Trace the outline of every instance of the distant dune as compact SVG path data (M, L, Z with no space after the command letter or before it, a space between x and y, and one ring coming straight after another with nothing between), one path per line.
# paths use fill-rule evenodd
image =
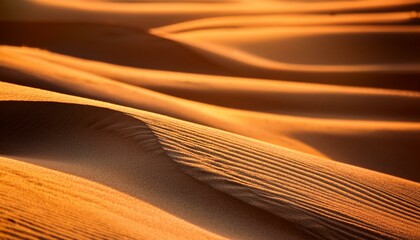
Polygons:
M223 75L230 73L216 67L217 65L181 45L134 28L117 26L108 24L75 22L22 22L18 21L10 22L5 21L0 23L0 30L7 33L1 40L2 44L13 45L21 45L41 48L73 56L96 60L128 66L186 72L193 72ZM45 36L52 32L56 33L51 37L45 38ZM183 61L178 60L178 56L183 56ZM76 39L72 36L81 36Z
M420 148L420 51L419 2L414 0L307 1L187 0L140 1L19 0L0 2L0 239L356 239L420 239Z

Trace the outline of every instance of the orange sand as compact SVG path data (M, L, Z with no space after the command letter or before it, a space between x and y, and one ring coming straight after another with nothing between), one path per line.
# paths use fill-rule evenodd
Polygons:
M0 238L13 239L63 238L172 239L420 239L420 186L419 181L420 103L420 27L417 1L405 0L316 1L312 2L223 0L205 1L144 1L21 0L2 3L0 24Z

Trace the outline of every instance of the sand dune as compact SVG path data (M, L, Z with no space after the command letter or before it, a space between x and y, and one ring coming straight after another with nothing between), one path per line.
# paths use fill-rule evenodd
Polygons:
M277 148L268 150L269 146L255 142L242 141L233 136L216 132L204 134L205 128L162 123L156 124L156 119L151 119L148 123L152 126L162 143L176 161L189 167L188 172L198 179L209 183L216 188L229 193L254 205L260 207L307 228L310 233L321 238L329 239L344 238L415 238L419 237L417 229L420 223L419 219L418 198L420 189L418 184L407 182L364 170L341 165L331 161L325 161L285 149ZM188 144L181 140L187 137L191 140ZM224 179L228 184L220 184ZM388 226L394 226L391 231ZM227 141L226 137L233 137ZM243 187L249 188L245 192ZM404 197L399 199L399 194Z
M416 1L384 1L292 2L288 1L251 3L247 2L204 3L200 2L176 2L132 3L98 2L91 4L81 1L17 1L9 6L13 11L5 11L0 29L9 33L0 39L1 44L38 47L78 57L137 67L186 72L284 80L411 90L419 90L419 70L418 48L418 15L415 11L418 7ZM58 37L45 38L41 37L52 32ZM386 11L374 12L381 7L387 7ZM320 9L332 9L326 12L316 12ZM177 61L177 57L183 55L182 61ZM286 10L287 14L278 14ZM358 13L359 7L363 13Z
M120 69L116 66L103 65L92 62L82 68L85 62L79 60L30 49L3 47L1 61L3 66L10 71L6 76L12 82L106 101L159 113L185 120L206 125L315 155L322 156L410 179L417 181L417 150L414 145L419 140L418 133L420 128L417 111L419 104L419 95L414 92L363 89L343 87L326 87L322 85L310 85L270 82L260 86L260 80L244 79L230 80L239 81L236 85L247 86L253 90L235 101L246 105L243 98L250 98L255 103L254 109L241 110L227 106L217 106L176 97L147 89L151 85L145 84L140 86L124 83L95 73L123 72L130 73L126 68ZM341 120L334 116L314 116L298 106L302 105L307 101L320 104L317 110L324 108L324 113L333 111L337 114L345 108L355 109L366 108L365 112L359 110L359 120L349 120L344 116L358 116L352 112L346 112ZM153 72L149 81L156 85L168 76L177 76L167 72ZM233 95L235 84L229 91L223 79L219 79L219 87L214 90L219 93L225 91L234 105ZM386 103L390 105L376 116L377 120L371 119L371 112L378 112L378 104ZM205 89L217 82L213 76L200 81ZM279 108L270 110L281 114L270 113L256 107L271 104ZM138 70L125 77L132 79L133 75L139 78L138 82L142 81L145 72ZM327 96L342 95L327 105ZM405 159L406 165L401 167L395 159ZM364 150L380 142L382 147ZM186 75L192 78L201 79L201 75ZM186 87L190 91L197 91L197 88ZM303 103L298 100L290 102L290 99L299 99L301 96ZM267 102L268 93L272 94L271 100ZM258 90L255 84L266 90ZM370 106L364 101L367 96ZM184 80L182 73L178 78ZM120 80L125 74L119 74ZM207 99L214 99L211 94ZM298 113L293 116L290 111ZM357 106L354 102L361 102ZM112 71L112 67L117 69ZM405 118L395 118L400 116ZM286 103L285 98L289 99Z
M35 22L3 21L0 25L0 30L9 33L0 39L0 44L37 47L72 56L122 65L152 69L166 70L227 76L232 76L333 84L411 90L420 90L420 84L418 84L420 59L413 53L418 52L419 28L415 25L394 26L356 25L337 26L294 26L290 23L286 26L257 26L233 28L229 27L232 21L226 17L217 27L201 29L189 28L190 25L201 24L206 21L194 22L154 29L148 32L130 27L123 27L113 24L85 24L81 22ZM324 25L328 25L331 19L319 16L306 20L313 23L320 21ZM56 37L47 38L41 37L54 31ZM178 56L183 56L182 62L177 60ZM262 18L253 17L251 22ZM74 35L81 36L75 40ZM225 40L225 36L230 40Z
M387 111L381 114L396 118L414 114L406 119L418 117L414 111L418 104L419 93L413 91L404 91L334 86L317 84L305 84L281 81L269 81L261 79L237 78L218 76L192 74L133 68L80 59L29 48L2 47L2 51L4 64L8 66L7 62L18 62L11 59L25 56L33 62L39 61L48 64L57 64L88 73L113 80L183 98L197 100L201 102L212 103L218 105L252 109L262 111L274 112L285 111L287 107L304 112L314 111L314 113L333 112L336 116L341 111L355 111L348 114L355 117L358 110L365 115L374 115L376 111ZM345 101L324 102L317 107L322 108L326 110L317 109L314 103L317 99L314 95L322 95L327 95L329 99L333 97L347 99L353 98L353 104L364 102L356 108L344 107ZM301 99L284 96L288 94L299 94L303 101L311 100L312 104L310 107L303 104L292 103ZM388 108L384 109L375 108L375 99L387 102ZM216 95L220 98L225 94L230 94L229 102L222 98L217 100ZM399 103L393 109L391 105L398 100L406 100L404 104ZM327 107L334 104L340 105L332 109ZM402 105L413 108L401 110ZM246 101L248 97L253 97L252 101ZM364 97L370 101L362 101ZM38 80L41 87L41 82L46 80ZM240 93L233 97L234 92ZM16 64L14 69L20 69ZM280 105L286 100L287 104ZM274 95L264 98L268 94Z
M223 75L230 73L219 66L209 61L183 46L177 43L157 37L141 30L135 29L131 27L123 27L111 24L104 24L76 22L20 22L18 21L12 22L5 21L0 23L0 31L8 33L0 39L1 44L22 46L21 45L41 48L73 56L134 67L169 70L185 72L193 72ZM50 32L54 32L54 37L45 38ZM177 61L178 56L183 56L183 61ZM71 36L81 36L76 39ZM190 63L194 63L193 68Z
M165 26L154 29L154 31L161 32L172 33L206 29L229 28L251 28L255 27L304 26L346 25L414 25L418 20L418 15L414 12L386 12L384 13L366 13L350 14L352 13L334 15L333 17L329 14L300 14L278 15L264 15L264 17L252 15L250 16L245 15L208 18L199 19Z
M1 189L0 193L1 211L0 222L1 226L0 237L4 239L84 239L113 238L136 239L197 239L193 235L205 239L222 239L222 238L199 229L186 222L164 212L151 205L102 185L83 179L7 158L0 157Z
M257 208L250 208L247 204L219 192L206 185L201 184L182 172L163 151L153 134L145 124L121 113L87 105L62 104L42 102L1 102L1 112L5 117L1 119L1 129L2 153L17 159L80 176L106 185L140 199L200 227L229 238L252 239L275 239L279 236L304 240L305 235L296 230L294 226ZM171 224L176 230L177 227L156 214L149 217L159 218L162 224L150 223L165 233L167 231L163 224ZM133 211L134 216L148 213L139 209L128 209ZM179 230L186 233L189 229ZM196 235L191 231L191 238ZM234 208L234 213L228 210ZM143 221L137 219L141 225ZM130 203L120 203L125 205Z
M405 91L336 86L321 84L305 84L282 81L270 81L259 79L241 78L162 71L126 67L79 59L47 52L36 49L4 47L4 54L12 52L26 55L91 73L121 82L178 97L221 106L267 112L294 114L318 114L318 117L323 117L322 113L327 114L333 112L336 119L340 113L350 117L371 118L386 119L415 120L418 115L415 111L418 105L419 94L414 91ZM387 102L387 108L377 108L379 103ZM305 101L311 101L310 106L304 104ZM322 99L336 99L336 101L327 101ZM296 95L300 97L292 97ZM400 101L404 101L403 105Z
M8 113L8 118L4 118L2 137L9 144L18 146L10 147L6 143L4 153L21 157L30 156L42 159L38 164L53 166L96 179L94 171L83 174L83 165L93 165L95 170L112 166L116 163L102 158L98 167L90 156L89 161L83 161L83 153L96 155L92 144L98 143L102 146L106 146L106 139L91 141L87 140L90 151L83 150L83 142L79 149L75 143L68 144L74 134L78 138L95 137L95 133L76 132L82 127L78 124L89 124L91 130L115 134L139 144L139 148L147 154L153 159L160 159L152 155L159 153L161 143L165 152L188 173L199 180L255 206L262 208L296 224L309 233L323 238L350 237L369 237L373 238L392 237L417 238L419 233L415 230L420 223L418 216L419 196L420 187L417 183L327 160L321 159L242 137L149 113L96 102L48 93L33 89L25 89L11 85L3 84L2 96L4 100L21 102L4 102L2 109ZM90 105L123 111L129 120L120 119L125 117L108 110L101 110L109 117L90 115L86 120L77 116L86 116L85 111L96 112L88 109ZM74 161L70 166L64 167L59 165L66 164L64 159L53 164L47 157L51 157L57 161L62 155L63 151L67 151L67 157ZM135 184L139 176L135 173L134 178L119 186L118 182L109 185L119 188L134 189L124 184ZM57 152L48 153L48 142L59 138L68 140L61 142L56 142ZM50 103L40 103L40 101L77 103L81 107L61 106ZM141 161L122 162L132 169ZM78 159L71 158L73 150L64 146L75 146ZM114 173L120 170L126 175L130 175L129 170L110 167ZM179 177L170 176L168 180L178 179L177 183L184 182ZM32 124L37 124L38 133L32 131ZM141 191L147 191L147 184L143 184ZM31 139L32 143L28 149L26 142ZM126 141L121 150L128 148ZM14 133L14 137L10 138L9 131ZM176 170L172 168L171 174L176 174ZM119 147L115 146L113 150L118 152ZM148 195L143 192L136 196ZM154 188L154 198L158 194ZM189 194L179 194L185 197ZM136 122L133 118L141 120ZM169 187L167 182L164 186Z
M269 14L294 14L299 13L304 14L309 13L330 14L367 12L408 11L419 10L420 6L417 0L381 0L343 1L317 1L313 2L303 1L299 2L289 1L223 1L219 2L209 1L153 1L143 2L97 1L92 2L88 1L70 0L57 1L51 0L17 0L4 2L0 18L2 20L35 21L69 21L97 23L111 23L144 29L148 29L186 21L210 17L240 15L258 15L263 16Z
M238 71L242 68L248 68L250 73L248 76L321 83L387 88L418 89L419 85L417 80L419 76L420 60L415 53L419 51L418 44L419 27L415 26L337 26L271 27L223 28L201 29L183 32L164 32L169 28L151 30L155 34L182 43L216 62L222 61L233 71ZM399 83L401 78L405 79L404 83Z
M196 30L189 32L178 33L175 39L183 39L187 42L208 42L210 46L215 45L235 49L235 54L244 57L239 52L244 52L269 60L294 64L317 65L312 68L323 70L320 65L333 65L335 71L346 70L342 65L352 65L353 69L361 68L367 70L374 67L366 66L362 67L357 65L379 64L395 64L400 63L411 64L420 62L419 56L410 53L418 52L418 46L413 44L419 40L420 27L380 26L337 26L332 27L289 27L275 28L277 27L236 29ZM379 48L388 49L381 54L372 43L376 37L383 39ZM396 67L389 66L383 67L385 71L396 69L403 71L404 66ZM326 47L332 52L340 51L340 54L329 54ZM298 47L302 50L301 54L293 47ZM252 62L257 60L247 59L241 60ZM412 71L417 70L417 66L413 66ZM368 54L366 50L371 50Z
M419 2L415 0L328 0L314 1L260 0L126 0L18 0L0 2L0 238L11 239L292 239L420 239L420 180L419 173L420 113Z
M247 1L223 1L219 4L215 4L210 1L202 3L198 1L185 2L179 1L173 3L162 1L143 3L140 2L128 4L119 2L97 1L93 4L80 0L70 1L34 0L29 0L30 3L37 5L75 9L96 12L101 12L146 13L173 13L177 14L200 13L226 14L239 13L262 13L266 14L272 12L280 13L295 12L300 12L304 13L313 12L344 12L353 11L357 12L385 10L391 9L394 10L408 7L411 9L418 7L418 2L414 0L400 0L397 2L388 0L352 1L333 2L327 1L323 1L310 3L306 2L276 1L263 1L259 2Z

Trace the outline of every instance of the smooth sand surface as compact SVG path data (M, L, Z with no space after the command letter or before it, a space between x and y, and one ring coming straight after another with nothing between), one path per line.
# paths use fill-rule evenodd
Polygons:
M179 0L147 1L18 0L1 2L0 27L0 238L11 239L102 239L420 239L420 149L420 51L419 2L407 0L313 1Z

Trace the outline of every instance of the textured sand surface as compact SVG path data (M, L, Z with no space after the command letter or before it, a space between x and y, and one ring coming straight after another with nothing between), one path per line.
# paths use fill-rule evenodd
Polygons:
M420 51L419 2L412 0L309 1L179 0L150 1L78 0L0 0L0 238L11 239L314 239L420 239L420 233L420 82Z
M4 84L2 94L7 104L3 103L2 111L9 117L3 118L2 129L5 153L54 168L65 169L73 168L70 172L101 181L131 194L151 200L147 195L154 193L155 203L169 199L160 199L158 184L147 185L147 181L155 180L161 169L169 172L171 180L180 184L184 183L184 175L175 173L178 169L162 165L145 168L142 162L136 159L120 158L123 163L116 164L111 156L101 158L102 154L109 155L106 150L93 145L98 142L103 147L107 146L105 134L113 134L115 140L126 139L121 146L114 144L113 150L130 156L130 142L137 144L142 151L136 154L144 161L153 161L152 165L166 160L162 152L178 163L180 168L195 178L237 198L260 208L264 209L296 224L313 235L323 238L350 238L354 237L367 238L418 238L417 227L420 223L418 216L420 187L418 183L316 157L209 128L149 113L91 101L47 93L34 89L30 89ZM187 192L193 190L190 183L186 187L181 198L193 197ZM86 142L87 150L83 142L71 142L75 135ZM91 105L110 108L114 111L94 109ZM143 178L136 176L142 170L150 176ZM290 228L284 228L288 235L295 236ZM103 176L105 172L113 180L112 184ZM170 211L178 207L165 204ZM50 163L51 159L60 160L60 163ZM56 104L52 102L65 102L69 104ZM72 103L85 105L66 106ZM55 149L50 150L48 146L53 144ZM101 175L95 174L94 170L101 171ZM140 183L137 190L133 183ZM69 168L67 161L73 161ZM259 215L249 217L255 220ZM121 116L116 111L124 111ZM217 200L223 202L224 196ZM172 187L166 181L166 187ZM205 191L204 196L211 195ZM64 137L67 141L59 141ZM263 232L268 236L271 232ZM74 159L75 154L80 157ZM127 169L122 165L128 165ZM113 179L119 179L120 183Z
M7 158L1 157L0 161L1 203L1 225L0 238L5 239L12 238L21 239L97 239L102 238L113 239L194 239L198 238L209 239L221 239L216 236L199 229L150 205L109 188L83 179Z

